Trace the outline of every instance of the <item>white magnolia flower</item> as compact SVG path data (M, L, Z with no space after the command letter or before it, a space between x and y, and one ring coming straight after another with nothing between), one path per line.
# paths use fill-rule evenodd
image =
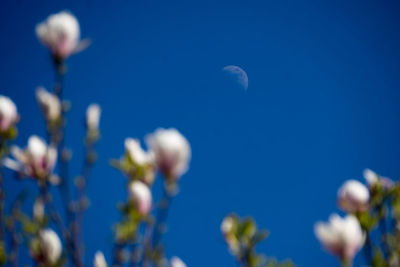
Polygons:
M107 265L104 255L101 251L97 251L94 258L93 265L95 267L107 267Z
M143 150L140 145L140 141L137 139L130 138L126 138L125 141L125 150L127 154L134 163L140 165L144 165L148 164L152 162L152 155Z
M60 116L61 112L61 104L59 99L55 94L49 93L47 90L42 87L38 87L36 91L36 97L40 108L41 108L42 112L46 119L46 120L53 121L57 120Z
M354 212L363 211L367 209L370 196L368 188L363 184L358 181L354 180L349 180L343 184L338 191L338 206L345 211L350 212Z
M372 188L374 186L380 183L382 184L385 189L387 189L391 188L394 184L393 180L390 180L392 179L386 177L382 177L373 171L369 169L365 169L363 173L363 175L367 182L368 186Z
M186 264L179 258L175 256L171 258L170 262L170 266L173 267L186 267Z
M40 231L39 235L39 239L41 247L41 251L47 262L54 264L57 262L61 254L62 250L62 245L60 240L58 236L53 230L49 229L45 229Z
M18 115L16 106L12 100L6 96L0 95L0 132L4 132L6 131L16 123L18 119Z
M180 134L177 130L172 128L168 129L164 129L160 128L146 138L147 143L155 157L156 164L161 171L166 177L171 178L177 179L187 171L189 162L191 157L191 149L189 143L184 136Z
M51 175L57 160L57 152L56 148L52 146L48 146L45 141L37 136L33 135L28 139L28 143L27 147L23 150L15 146L11 147L11 153L17 161L10 159L6 159L3 163L6 167L22 173L22 174L36 178L50 178L50 174Z
M86 126L89 131L97 131L99 127L100 118L101 112L101 107L97 104L92 104L87 108L86 115Z
M141 214L145 215L149 213L152 205L152 195L150 190L148 186L142 182L138 181L133 181L129 186L128 190L130 200L134 202L137 208L137 209Z
M341 218L338 214L334 214L330 216L328 223L319 222L314 226L315 233L317 237L324 247L331 253L336 256L341 260L347 262L352 261L355 255L363 246L365 240L365 236L362 231L361 227L357 219L352 215L348 215L344 218Z
M48 17L47 20L41 23L36 26L36 34L38 38L44 45L48 47L54 56L61 59L65 59L72 54L78 52L82 50L80 40L80 28L79 23L75 16L68 12L63 11L56 14L53 14Z

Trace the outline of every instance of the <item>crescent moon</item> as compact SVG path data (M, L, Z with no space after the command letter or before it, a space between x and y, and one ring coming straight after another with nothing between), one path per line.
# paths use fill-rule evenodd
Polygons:
M229 65L222 68L222 70L226 73L236 82L246 91L248 88L248 76L246 72L241 68L238 66L233 65Z

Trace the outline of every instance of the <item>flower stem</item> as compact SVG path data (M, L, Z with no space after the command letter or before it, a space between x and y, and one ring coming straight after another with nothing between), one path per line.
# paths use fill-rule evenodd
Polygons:
M80 257L84 259L84 251L83 236L82 231L84 220L84 214L87 207L86 198L86 191L89 180L90 173L93 166L93 161L90 159L90 155L94 153L94 143L89 141L85 147L85 159L82 167L81 180L77 188L77 195L78 193L77 200L78 208L74 215L74 222L75 226L73 228L74 237L74 241L80 248L81 253Z
M370 232L366 230L366 240L364 248L364 254L365 262L368 266L372 265L373 259L372 248L373 246L372 241L370 237ZM352 267L351 263L350 261L350 266L349 264L348 267Z
M155 251L159 248L161 243L162 237L166 230L166 223L169 211L173 197L171 193L168 190L167 185L164 185L163 190L163 196L160 202L158 211L157 212L156 220L152 230L152 233L147 241L145 239L144 252L144 256L141 267L145 267L149 266L152 260L151 258Z
M78 248L71 237L71 235L67 228L64 225L61 217L58 213L56 209L49 193L47 184L45 183L44 183L39 185L41 194L44 201L45 207L47 206L49 208L50 214L52 220L56 225L61 233L70 251L70 256L74 266L79 267L83 267L83 264L79 254Z

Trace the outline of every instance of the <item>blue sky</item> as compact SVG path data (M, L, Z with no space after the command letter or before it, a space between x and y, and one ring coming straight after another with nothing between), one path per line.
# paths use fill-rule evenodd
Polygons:
M17 103L21 118L17 143L24 146L29 135L33 133L44 136L44 125L35 101L34 90L40 84L50 89L53 79L52 66L46 50L35 38L34 26L52 13L67 9L76 15L81 24L82 36L92 39L92 44L86 51L69 58L65 96L72 101L72 109L68 116L67 144L74 149L73 173L77 173L82 159L83 117L87 105L96 101L104 109L101 123L102 139L98 146L99 160L91 178L89 190L92 205L86 216L85 233L88 263L96 250L102 249L109 260L111 253L111 224L119 218L115 204L125 199L125 177L108 165L109 158L118 158L123 152L123 140L128 136L141 138L159 127L177 127L191 143L193 155L190 170L181 180L181 192L174 201L169 220L170 226L166 239L168 256L178 255L190 266L235 266L220 235L219 226L223 216L230 212L254 216L260 226L271 231L269 239L262 244L259 250L282 259L290 257L300 266L337 266L336 259L322 251L313 233L313 224L318 220L326 220L331 213L336 211L336 190L347 178L361 179L362 170L367 167L387 176L397 179L399 175L400 95L400 42L399 3L395 1L299 1L178 0L128 1L50 1L2 0L0 7L0 93L10 96ZM221 69L227 65L240 65L249 76L249 87L246 93L228 82ZM26 184L15 183L9 174L6 183L10 198Z

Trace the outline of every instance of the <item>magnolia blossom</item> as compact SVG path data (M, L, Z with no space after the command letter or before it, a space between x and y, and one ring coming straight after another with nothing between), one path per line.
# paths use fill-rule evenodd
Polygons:
M62 251L62 247L61 242L58 236L53 230L49 229L45 229L40 231L39 235L39 239L42 253L47 262L54 264L57 262L60 256Z
M17 109L13 101L9 98L5 96L0 95L0 132L4 132L6 131L16 123L18 119L18 116Z
M164 129L160 128L146 138L147 143L151 150L154 154L156 163L158 167L165 176L169 178L177 179L187 171L189 162L191 157L191 150L190 145L186 138L175 129L173 128L168 129Z
M45 88L41 87L39 87L36 91L36 97L43 114L48 121L54 121L58 119L59 119L61 112L61 104L59 98L54 94L48 92Z
M94 258L93 265L95 267L107 267L107 265L104 255L101 251L97 251Z
M173 267L186 267L186 264L179 258L175 256L171 258L170 262L170 266Z
M143 215L145 215L149 213L152 205L152 195L150 190L148 186L142 182L138 181L133 181L129 186L129 197L132 202L136 205L138 211Z
M37 178L50 178L49 176L52 172L56 163L57 157L57 150L52 146L48 146L45 141L37 136L33 135L28 139L28 143L27 147L23 150L15 146L11 147L11 153L17 161L7 159L2 163L7 167L16 171L20 172L25 175L30 176Z
M341 218L338 214L334 214L330 216L328 223L318 222L315 226L314 230L316 235L319 240L328 251L341 259L342 261L347 262L352 261L356 253L361 249L363 245L365 240L365 236L362 231L361 227L357 219L352 215L348 215L344 218Z
M86 126L89 131L97 131L99 127L100 118L101 112L101 107L97 104L92 104L87 108L86 115Z
M38 38L43 44L49 48L52 53L56 58L65 59L73 53L79 52L81 50L79 41L80 37L80 28L79 23L75 16L68 12L62 10L62 12L55 14L50 15L47 20L41 23L36 26L36 34Z
M370 196L368 188L363 184L358 181L354 180L350 180L345 182L338 191L338 203L341 208L345 211L350 212L354 212L363 211L367 209Z
M152 162L152 155L143 150L140 145L140 141L137 139L130 138L126 138L125 141L125 148L126 152L129 157L135 164L142 165L148 164Z
M364 177L366 180L369 187L372 187L380 183L382 184L385 189L387 189L391 188L394 184L393 180L390 179L386 177L382 177L373 171L369 169L365 169L363 173Z

